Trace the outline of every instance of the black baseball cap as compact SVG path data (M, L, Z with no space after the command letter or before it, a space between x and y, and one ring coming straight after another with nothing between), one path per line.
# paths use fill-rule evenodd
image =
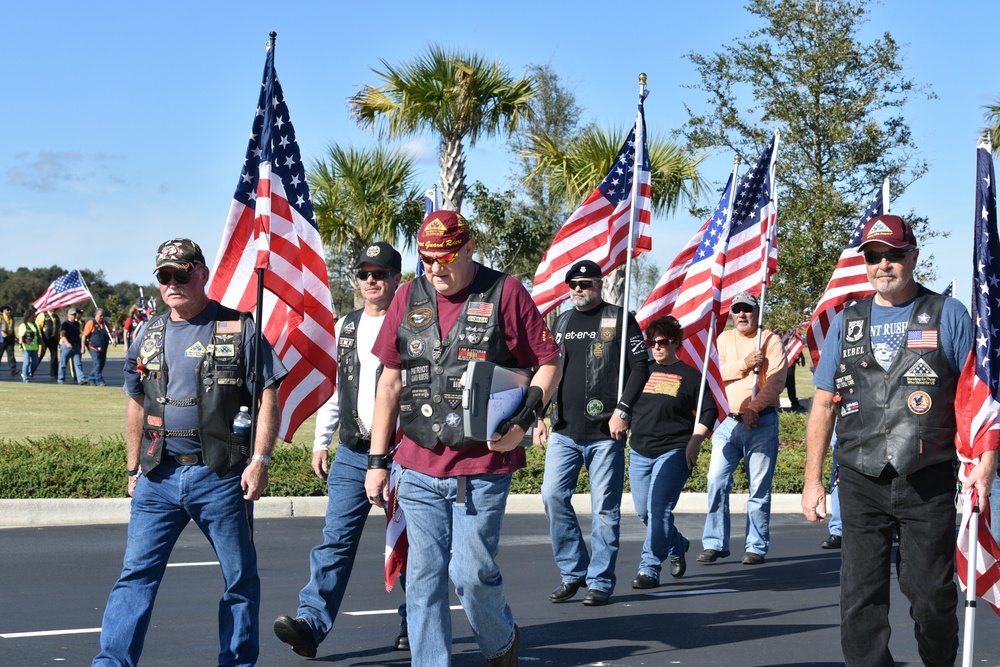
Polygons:
M401 256L399 252L394 249L392 245L386 242L377 242L368 246L361 254L355 265L355 269L359 269L364 264L371 264L397 273L401 273Z

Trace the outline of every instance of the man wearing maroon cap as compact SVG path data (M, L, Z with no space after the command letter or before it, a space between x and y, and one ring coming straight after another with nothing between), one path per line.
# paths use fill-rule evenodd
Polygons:
M561 378L560 352L526 289L515 279L473 261L474 242L465 218L453 211L438 211L427 215L418 235L418 249L426 274L399 287L372 351L385 366L378 383L366 487L370 502L382 506L388 499L388 454L399 417L405 437L394 456L394 464L402 467L396 496L408 525L407 606L412 664L427 667L451 665L451 624L448 600L449 573L483 655L491 666L518 665L519 634L505 596L502 577L496 562L501 527L512 473L525 466L525 454L519 443ZM469 361L488 361L511 368L536 369L523 405L493 439L485 442L464 438L461 377Z
M876 294L849 306L833 320L813 381L817 388L807 428L807 459L802 505L806 518L821 523L827 515L821 465L836 422L840 471L839 490L842 521L841 618L842 647L846 665L895 665L889 650L889 581L894 532L899 537L896 572L902 592L908 597L920 657L926 665L954 665L958 648L957 593L953 579L955 567L955 396L960 371L973 344L972 321L961 302L933 293L912 278L920 251L910 225L898 216L884 215L872 219L864 228L859 251L864 253L868 278ZM985 507L996 470L997 452L987 451L965 485L977 487L981 507Z

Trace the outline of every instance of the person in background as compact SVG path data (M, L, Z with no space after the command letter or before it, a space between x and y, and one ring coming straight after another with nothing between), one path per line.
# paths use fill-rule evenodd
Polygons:
M5 304L0 310L0 363L2 363L3 355L7 354L10 367L10 374L15 377L17 373L15 354L16 335L14 321L12 315L12 308L9 304Z
M629 463L629 479L635 508L646 529L639 570L631 585L635 590L659 587L661 566L669 559L671 577L682 578L687 568L685 554L691 543L674 524L673 510L698 458L702 442L717 422L718 409L710 391L702 389L702 373L679 359L677 353L683 339L683 329L674 316L663 316L651 321L646 330L647 343L652 351L653 360L649 364L649 376L632 412L631 451ZM702 409L698 413L699 397Z
M34 322L41 334L41 344L39 350L39 361L43 360L47 352L50 360L49 366L50 378L56 380L58 376L61 320L54 309L37 314Z
M39 363L38 351L40 340L39 330L34 322L33 312L30 308L24 314L22 322L18 327L17 338L22 351L22 382L28 383L33 375Z
M76 308L70 308L67 315L67 320L60 326L60 360L58 378L58 384L64 384L66 377L66 368L72 364L72 375L80 385L86 385L87 381L84 376L81 358L82 333L77 320L79 312Z
M108 347L117 344L112 337L105 320L105 310L100 308L95 313L95 318L87 321L83 330L81 347L89 350L93 365L88 381L90 385L102 387L106 385L103 375L103 370L107 357Z

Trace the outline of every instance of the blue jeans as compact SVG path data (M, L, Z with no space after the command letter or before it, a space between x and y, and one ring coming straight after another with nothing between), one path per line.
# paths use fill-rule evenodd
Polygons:
M829 511L829 531L831 535L843 536L842 522L840 514L839 489L839 465L836 460L837 443L838 441L835 431L831 443L834 457L831 478L831 499Z
M213 546L224 576L225 586L218 610L220 642L219 666L243 666L254 665L259 655L258 622L260 595L256 553L252 538L252 504L244 500L240 483L242 467L221 478L205 465L182 466L167 459L138 481L132 501L127 543L122 574L112 589L102 622L101 651L92 664L96 666L136 665L140 657L156 594L174 544L189 521L194 520Z
M624 482L624 440L603 439L577 441L554 432L550 437L546 452L544 476L541 493L550 528L550 534L555 560L564 583L585 581L590 588L612 593L616 584L615 570L620 538L620 508ZM581 468L585 465L590 477L590 493L593 519L591 536L592 556L588 556L587 549L577 517L571 503Z
M488 659L500 656L511 647L514 637L514 624L512 612L506 601L502 576L496 562L502 525L511 479L511 475L479 475L467 477L466 502L462 505L456 504L457 477L439 478L404 468L398 486L398 501L406 516L409 545L407 568L407 588L408 622L412 664L421 667L450 666L451 660L452 627L449 606L449 574L482 653Z
M891 568L894 531L898 533L899 541L896 557L896 573L900 589L910 602L910 615L920 657L924 665L950 666L955 664L959 643L959 626L957 616L958 592L954 581L955 563L955 471L949 461L921 469L903 478L892 472L870 477L846 468L841 469L841 498L844 533L841 554L841 643L847 667L895 665L888 646L891 630L889 623Z
M60 356L58 376L58 382L63 383L65 379L67 365L71 359L76 372L77 382L85 382L85 378L79 349L75 347L67 347L61 344L60 349Z
M333 463L329 466L328 483L328 502L322 543L310 550L310 581L299 593L300 604L296 616L308 621L317 642L322 642L331 630L342 602L355 561L363 530L372 506L368 500L364 485L368 466L367 453L354 452L342 443L337 449ZM400 612L403 617L402 628L406 628L405 605L401 605Z
M102 373L106 362L107 354L107 349L99 351L88 348L93 364L92 370L87 379L92 384L100 386L106 384Z
M642 550L639 572L659 580L662 563L668 559L680 558L687 550L689 542L674 525L673 510L690 475L686 459L685 448L681 447L666 452L654 458L650 458L634 450L630 452L629 475L634 505L639 518L646 527L646 535Z
M712 438L712 448L709 472L707 476L708 512L702 540L704 549L730 551L730 514L729 495L733 482L733 474L741 458L744 458L749 487L745 547L745 551L766 555L769 545L769 525L772 481L778 450L778 415L775 411L760 417L757 428L749 429L741 422L728 418L717 428Z
M38 350L22 350L22 379L24 382L28 382L30 377L33 375L39 364Z

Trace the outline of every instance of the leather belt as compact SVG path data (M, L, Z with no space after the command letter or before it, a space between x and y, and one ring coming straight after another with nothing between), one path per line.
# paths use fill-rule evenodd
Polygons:
M188 466L200 463L201 459L201 454L183 454L181 455L168 455L180 465Z
M743 413L729 413L728 417L738 422L743 422ZM775 408L772 406L764 409L757 413L761 417L775 412Z

